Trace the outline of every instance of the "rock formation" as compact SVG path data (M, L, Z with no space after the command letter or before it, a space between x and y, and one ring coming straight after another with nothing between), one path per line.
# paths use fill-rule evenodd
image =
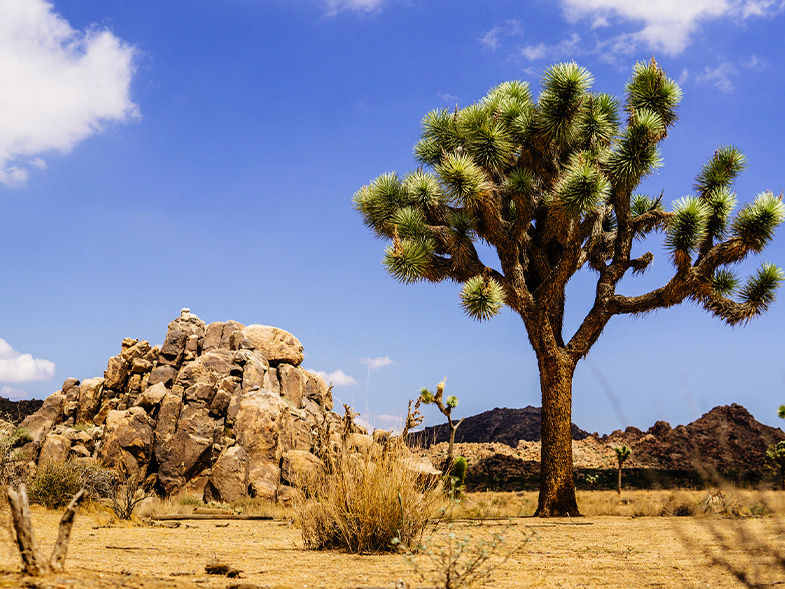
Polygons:
M186 308L179 317L170 323L162 347L126 337L120 353L110 359L103 377L80 381L69 377L60 390L47 398L39 410L21 422L33 439L19 450L41 466L71 457L95 458L106 465L143 478L146 486L168 496L183 489L202 492L207 500L232 501L247 495L272 499L288 492L285 483L311 475L318 459L312 455L316 420L327 420L339 427L342 420L331 411L333 403L330 390L321 378L300 368L304 350L298 339L282 329L260 325L243 325L233 321L206 324ZM303 474L293 472L302 467Z

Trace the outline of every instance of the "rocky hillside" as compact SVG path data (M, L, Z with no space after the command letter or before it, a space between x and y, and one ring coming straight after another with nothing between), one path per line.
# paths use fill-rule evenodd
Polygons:
M657 421L646 433L632 426L597 439L600 443L612 446L628 445L632 450L637 463L658 468L688 468L705 467L721 472L758 472L763 470L765 451L770 444L785 439L784 431L760 423L740 404L716 407L692 423L672 428L667 422Z
M785 431L759 423L742 405L716 407L692 423L674 428L659 420L646 432L632 426L603 436L592 435L573 441L573 457L579 485L583 474L609 471L607 478L610 485L615 484L616 455L613 448L625 444L633 450L624 467L628 472L627 480L634 485L632 471L637 471L638 482L643 485L702 484L707 473L715 472L730 479L754 483L772 476L772 472L765 468L764 458L766 447L785 438ZM540 441L521 440L516 444L492 443L463 443L456 446L456 454L465 456L469 463L469 477L466 482L472 489L505 489L536 488L539 473ZM440 442L423 451L434 464L441 464L447 456L447 442Z
M38 411L44 402L41 400L28 400L12 401L0 396L0 420L7 420L14 424L18 424L28 416Z
M110 359L104 376L85 380L67 379L60 390L47 398L40 409L21 423L33 440L17 450L17 457L28 457L31 470L71 458L94 460L143 479L147 487L167 496L184 489L203 493L205 500L233 501L247 495L282 500L292 496L294 481L312 476L320 461L312 452L318 444L337 443L343 428L340 417L331 411L333 403L330 390L321 378L300 368L304 350L298 339L282 329L260 325L243 325L233 321L206 323L186 309L170 324L162 347L130 338L123 340L120 354ZM353 446L366 447L374 441L358 429L348 433ZM434 470L421 461L422 470ZM316 431L324 435L317 441Z
M466 418L456 431L455 441L461 443L499 443L515 448L520 440L531 441L539 441L541 437L541 420L539 407L528 406L522 409L496 408L471 417ZM446 423L428 428L411 435L415 444L426 448L432 445L449 441L449 430ZM572 423L572 436L574 440L581 440L591 435Z

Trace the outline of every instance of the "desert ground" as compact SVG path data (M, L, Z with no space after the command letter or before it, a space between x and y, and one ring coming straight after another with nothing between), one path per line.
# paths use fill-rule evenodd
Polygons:
M683 517L648 515L683 500L698 504L705 492L629 492L621 496L596 490L578 495L585 518L541 519L527 516L536 501L535 493L477 494L467 498L450 527L443 520L423 540L434 547L449 531L469 542L468 548L496 533L505 539L490 562L496 566L485 586L492 588L547 587L733 587L785 584L782 547L785 534L784 493L770 492L760 497L740 492L725 492L726 505L735 506L742 515L704 514ZM440 586L417 575L412 562L425 572L429 565L424 554L407 558L400 554L351 554L334 551L304 550L299 531L285 511L272 520L204 520L116 522L102 509L87 507L77 516L64 573L36 578L22 576L19 555L11 535L9 509L0 510L0 588L33 587L40 589L101 588L287 588L393 588L401 580L413 588ZM37 537L46 555L55 541L60 512L33 506L32 517ZM237 577L205 574L205 566L215 559L243 572Z

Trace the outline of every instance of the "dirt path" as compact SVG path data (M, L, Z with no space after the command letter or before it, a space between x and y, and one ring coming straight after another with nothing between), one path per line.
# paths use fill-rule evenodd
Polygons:
M0 512L0 588L35 587L39 589L102 588L158 589L163 587L184 588L273 587L308 588L392 587L399 578L418 588L426 586L412 571L410 564L400 555L353 555L334 552L318 552L303 550L298 530L281 521L187 521L176 527L100 527L101 517L90 513L78 515L64 575L42 578L31 584L19 574L19 556L10 538L8 510ZM525 587L742 587L724 565L712 564L712 555L725 560L757 582L785 582L785 570L774 566L770 547L782 545L785 519L778 517L749 519L643 517L589 517L574 521L519 518L510 526L502 522L489 522L482 526L466 522L456 523L453 531L460 537L503 531L509 545L524 545L520 551L496 570L488 587L506 589ZM47 554L55 538L60 513L33 507L33 520L38 538ZM205 574L204 567L214 557L243 571L239 579Z

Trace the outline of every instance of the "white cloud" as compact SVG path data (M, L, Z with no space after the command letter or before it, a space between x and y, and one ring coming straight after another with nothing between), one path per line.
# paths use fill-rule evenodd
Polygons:
M328 14L332 16L342 11L347 10L362 12L373 12L379 9L385 1L383 0L325 0L328 10Z
M3 386L0 390L0 396L10 400L28 399L32 398L32 394L22 389L14 388L7 386Z
M736 70L730 63L724 63L713 69L706 67L703 73L696 76L696 81L702 83L714 85L718 89L724 92L729 92L735 89L731 77L736 74Z
M138 108L130 99L130 85L134 70L135 49L106 30L94 27L84 31L75 31L66 20L54 12L54 6L46 0L0 0L0 137L0 183L12 186L24 185L32 168L41 169L47 167L41 155L52 151L67 152L84 139L102 131L107 123L138 118Z
M37 380L45 380L54 376L55 370L55 364L48 360L37 358L33 358L32 354L22 354L13 349L4 339L0 339L0 382L25 382Z
M554 45L547 45L543 43L525 47L521 49L521 55L530 61L535 61L544 59L553 60L576 56L581 38L576 32L571 37Z
M374 358L362 358L360 362L368 364L370 369L376 369L387 366L393 364L393 361L388 357L378 357Z
M612 20L630 21L642 25L641 29L629 36L624 45L630 46L630 40L637 44L641 44L650 49L673 55L680 53L689 45L691 38L702 22L722 18L745 19L751 17L769 17L781 12L785 3L781 0L691 0L687 3L683 0L562 0L565 17L573 22L583 19L591 19L593 27L605 26Z
M337 387L342 386L354 385L357 384L356 380L349 375L345 374L342 370L339 369L329 373L324 371L308 370L308 371L321 377L325 382L330 383Z
M497 49L503 37L519 36L523 33L518 20L513 19L497 25L482 35L480 39L481 44L486 48L492 51Z

